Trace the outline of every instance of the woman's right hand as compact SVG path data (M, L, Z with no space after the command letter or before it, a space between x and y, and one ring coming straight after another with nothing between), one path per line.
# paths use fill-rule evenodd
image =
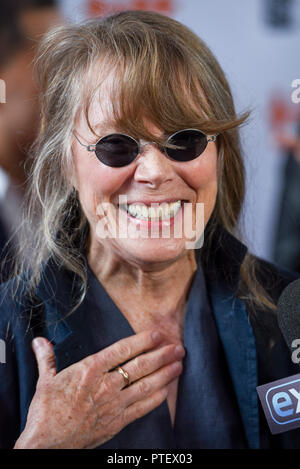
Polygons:
M145 331L121 340L110 346L80 361L57 373L53 346L46 338L38 338L33 341L33 349L38 363L39 375L36 390L29 409L26 426L15 445L15 449L28 448L46 448L50 449L63 448L96 448L112 438L130 423L150 412L167 398L167 385L182 372L181 360L185 354L183 348L176 350L176 344L156 348L162 339L160 334L153 331ZM132 384L124 388L124 379L121 373L112 369L124 363L122 367L129 375Z

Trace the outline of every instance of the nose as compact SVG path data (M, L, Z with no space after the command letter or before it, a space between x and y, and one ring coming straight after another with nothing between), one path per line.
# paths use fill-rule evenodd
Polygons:
M146 184L152 188L157 188L166 182L173 179L174 170L170 161L166 157L162 149L154 142L148 142L140 145L140 153L137 162L137 166L135 172L135 181Z

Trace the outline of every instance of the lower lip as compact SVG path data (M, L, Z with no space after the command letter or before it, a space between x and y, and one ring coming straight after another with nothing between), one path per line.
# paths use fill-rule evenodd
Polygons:
M182 201L181 207L177 213L176 214L176 215L168 219L162 220L145 220L137 218L132 216L125 210L121 209L121 210L125 211L129 220L146 228L155 226L158 227L166 226L170 226L174 225L176 219L181 215L183 215L184 205Z

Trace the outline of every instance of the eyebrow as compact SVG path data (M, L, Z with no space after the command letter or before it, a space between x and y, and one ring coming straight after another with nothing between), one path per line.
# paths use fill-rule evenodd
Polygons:
M102 136L107 135L113 133L123 133L115 127L113 127L113 123L108 123L103 122L105 123L99 123L97 124L92 126L92 128L96 131L100 131L98 132L103 135L99 136L102 138ZM170 136L170 134L162 131L161 138L166 139Z

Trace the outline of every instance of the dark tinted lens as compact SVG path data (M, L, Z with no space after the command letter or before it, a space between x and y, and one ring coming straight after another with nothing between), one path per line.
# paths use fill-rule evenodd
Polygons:
M136 141L132 138L128 136L115 133L117 134L111 134L104 137L96 144L96 148L95 152L99 160L103 163L109 166L114 167L121 167L129 164L135 159L138 154L138 145Z
M192 129L183 130L176 133L168 139L168 143L172 145L176 146L176 148L172 148L166 147L166 151L169 157L177 161L189 161L194 159L198 157L205 149L207 145L207 138L205 134L200 131Z

